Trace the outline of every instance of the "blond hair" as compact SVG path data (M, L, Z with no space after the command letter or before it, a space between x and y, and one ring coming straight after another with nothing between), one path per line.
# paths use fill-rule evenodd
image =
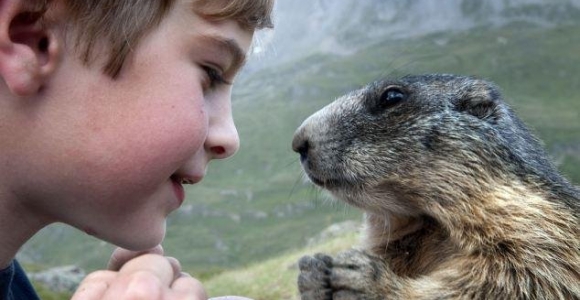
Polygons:
M98 40L104 40L108 47L108 58L103 68L103 72L114 78L118 75L131 49L136 47L142 37L159 23L174 4L175 0L62 0L67 14L66 19L73 27L75 46L79 51L81 59L88 64L93 58L93 49ZM273 27L271 16L275 0L191 0L192 11L207 19L214 20L234 20L245 30L253 31L259 29ZM51 0L39 0L41 12L47 11Z

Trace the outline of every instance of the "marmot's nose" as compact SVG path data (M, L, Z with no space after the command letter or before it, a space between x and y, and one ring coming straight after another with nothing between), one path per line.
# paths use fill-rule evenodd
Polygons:
M310 147L308 138L305 136L304 131L298 131L294 136L292 143L292 150L300 154L300 158L301 162L303 162L307 159L308 155L308 152Z

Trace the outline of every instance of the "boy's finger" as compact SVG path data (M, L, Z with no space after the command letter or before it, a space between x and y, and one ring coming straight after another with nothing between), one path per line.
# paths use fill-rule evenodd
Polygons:
M175 279L176 279L181 276L181 265L179 261L176 258L172 257L165 257L169 262L173 270L174 278Z
M144 273L148 273L157 277L163 286L169 287L175 278L174 272L174 268L169 260L165 257L155 254L144 254L125 263L119 270L119 276L131 276L131 274Z
M207 299L207 295L201 283L196 279L187 275L183 275L176 279L171 286L172 294L176 295L180 299L196 299L203 300Z
M112 281L116 278L116 272L108 271L97 271L88 275L79 285L76 291L71 300L82 300L97 299L101 299L107 290Z
M141 255L146 254L156 254L163 255L164 251L161 245L157 245L157 246L148 250L142 251L132 251L121 248L116 248L113 252L107 266L108 270L118 271L125 263L134 258Z

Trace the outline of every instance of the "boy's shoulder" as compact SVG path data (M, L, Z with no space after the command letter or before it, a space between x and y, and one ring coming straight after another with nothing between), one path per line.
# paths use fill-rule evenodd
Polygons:
M26 299L37 300L39 299L26 274L20 265L16 260L13 260L11 264L6 268L0 271L0 299L5 300Z

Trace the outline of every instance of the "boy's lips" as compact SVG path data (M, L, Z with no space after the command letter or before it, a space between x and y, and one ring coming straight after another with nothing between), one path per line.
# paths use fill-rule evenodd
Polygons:
M183 187L181 183L173 178L171 179L172 183L173 189L179 203L179 207L184 202L185 198L185 192Z
M203 176L189 176L185 177L177 176L173 175L171 178L172 183L174 192L176 196L180 206L184 202L185 198L185 192L183 186L183 184L194 184L201 181L203 178Z

